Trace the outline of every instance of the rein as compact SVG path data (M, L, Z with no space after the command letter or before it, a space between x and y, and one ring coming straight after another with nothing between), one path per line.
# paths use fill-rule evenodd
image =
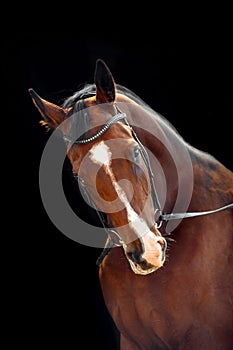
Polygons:
M152 195L155 211L155 215L159 216L155 223L156 227L160 228L164 221L175 220L194 217L207 215L215 213L229 209L233 209L233 203L224 206L213 210L197 212L175 213L165 214L167 213L162 213L162 211L158 196L154 182L154 175L150 163L149 157L147 152L145 148L141 142L138 138L135 132L132 127L128 123L126 114L122 112L118 106L115 103L114 106L117 112L110 120L103 125L103 126L97 133L90 137L85 139L72 141L67 135L63 137L66 143L77 144L85 144L90 143L96 140L101 136L115 123L121 120L124 120L125 124L131 128L134 139L138 143L141 155L144 161L149 173L150 182L152 191ZM75 178L78 182L82 193L86 198L89 203L96 211L101 222L103 227L108 235L107 241L103 250L100 256L97 260L97 264L99 267L103 259L108 253L110 249L114 246L119 246L123 243L117 231L110 227L108 223L104 214L97 208L95 204L91 199L85 188L85 184L80 178L78 174L73 174ZM168 233L165 235L169 235L172 233ZM117 241L115 240L117 235Z
M233 209L233 203L227 205L214 210L198 212L192 212L180 213L162 214L159 219L161 221L166 221L180 219L193 217L206 215L215 213L228 209Z

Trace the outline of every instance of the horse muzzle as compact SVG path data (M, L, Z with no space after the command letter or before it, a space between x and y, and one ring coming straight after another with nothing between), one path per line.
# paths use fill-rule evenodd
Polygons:
M144 235L140 239L140 243L141 250L139 247L138 242L132 242L130 245L124 244L123 247L131 268L135 272L133 273L144 275L149 274L153 272L162 267L165 261L166 257L167 242L164 237L160 236L156 236L150 231Z

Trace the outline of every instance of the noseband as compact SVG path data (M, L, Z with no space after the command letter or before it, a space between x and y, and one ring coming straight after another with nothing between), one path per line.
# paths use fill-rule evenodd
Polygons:
M205 215L219 212L228 209L233 209L233 203L214 210L198 212L174 213L168 214L162 213L161 207L154 181L154 175L151 166L148 154L145 148L137 136L136 133L129 123L128 123L126 114L122 112L118 106L114 104L115 109L117 113L107 122L103 126L97 133L92 136L88 138L73 141L67 135L63 136L66 143L73 144L87 144L92 142L98 139L114 124L122 120L123 120L125 124L131 128L132 133L133 137L138 144L141 155L147 168L149 174L150 182L152 193L152 197L155 210L155 216L157 216L155 223L156 227L160 228L163 222L165 221L181 219ZM78 174L74 174L74 176L78 182L82 193L85 197L90 205L95 209L98 215L103 227L106 231L108 235L107 243L102 253L96 262L99 267L104 257L114 245L120 245L123 243L117 231L110 227L103 213L97 208L95 204L90 197L85 188L85 183L80 178ZM112 235L113 234L118 237L118 244ZM170 233L165 234L170 236Z

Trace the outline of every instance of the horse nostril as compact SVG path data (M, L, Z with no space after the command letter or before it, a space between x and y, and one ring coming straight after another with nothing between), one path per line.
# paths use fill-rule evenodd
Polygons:
M161 246L163 252L165 252L165 251L167 247L167 243L165 238L161 237L162 238L158 239L157 243L158 242Z
M128 252L127 254L130 259L134 262L136 263L140 263L142 261L142 257L140 253L136 251L134 252Z

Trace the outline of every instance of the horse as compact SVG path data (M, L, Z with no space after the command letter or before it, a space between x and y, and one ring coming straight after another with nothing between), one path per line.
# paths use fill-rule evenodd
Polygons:
M125 87L116 83L112 73L107 65L102 59L97 59L95 68L93 84L87 84L81 89L65 99L61 105L50 102L42 98L30 87L29 92L32 100L42 116L42 124L51 131L59 129L67 148L66 154L71 165L73 174L90 206L96 211L107 236L105 245L97 263L99 267L99 279L106 306L120 334L120 350L233 350L233 311L232 307L233 273L232 265L233 255L233 173L213 156L194 147L184 140L172 124L164 117L156 112L134 93Z

